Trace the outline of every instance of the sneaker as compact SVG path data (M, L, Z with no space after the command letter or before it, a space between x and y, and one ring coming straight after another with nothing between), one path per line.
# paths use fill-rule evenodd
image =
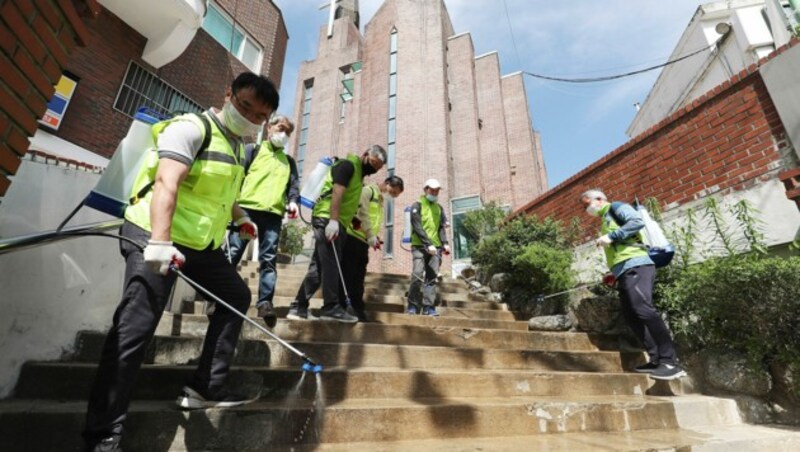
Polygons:
M672 380L680 378L687 376L685 370L678 365L662 363L658 365L658 367L651 372L650 371L650 375L653 379L662 380Z
M434 317L438 317L439 315L434 306L424 306L422 311L422 315L430 316Z
M97 442L86 445L85 451L90 452L123 452L120 446L121 436L117 435L112 435Z
M358 322L358 317L350 314L338 304L329 309L325 309L321 310L320 319L328 321L337 321L343 323L354 323Z
M417 315L418 313L418 308L414 305L409 305L406 311L406 314L413 315Z
M631 370L634 372L641 373L653 373L654 370L658 368L659 364L657 363L652 362L648 362L648 363L635 367Z
M211 389L202 392L187 385L183 387L181 395L177 398L176 403L180 408L185 409L214 408L212 407L223 408L239 406L254 401L237 394L230 393L225 388Z
M286 317L287 319L296 320L308 320L309 312L307 307L301 307L297 306L293 304L290 308Z
M268 328L274 328L277 323L277 315L271 303L270 302L266 302L258 307L258 316L262 318Z

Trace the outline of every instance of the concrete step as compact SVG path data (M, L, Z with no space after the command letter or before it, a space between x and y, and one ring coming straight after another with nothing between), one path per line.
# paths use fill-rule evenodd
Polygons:
M375 368L350 369L338 367L326 367L322 380L327 403L353 399L425 399L556 396L562 393L564 386L570 387L569 397L608 395L615 396L669 395L683 392L680 382L668 383L655 381L642 374L629 373L549 372L522 370L457 370L439 369L434 371ZM15 398L28 399L84 400L89 392L96 370L96 364L84 363L62 363L29 362L24 365L15 393ZM262 399L281 400L286 398L298 384L301 374L299 367L270 368L264 367L234 367L230 376L229 386L244 394L260 394ZM144 365L140 372L133 396L133 400L173 400L194 372L195 366ZM306 384L300 388L299 398L314 399L317 386Z
M387 442L352 442L344 444L325 444L305 446L288 445L269 449L274 451L311 452L388 452L468 452L481 451L504 452L535 451L568 451L572 452L617 451L664 451L725 452L735 451L766 452L800 450L800 429L777 425L743 425L736 424L721 426L702 426L673 429L644 430L612 433L594 432L529 436L476 438L457 438Z
M632 396L565 397L548 397L417 399L354 399L328 404L323 396L320 401L259 401L242 407L184 412L175 409L172 401L140 401L131 403L122 447L131 450L264 450L272 445L363 442L368 441L397 441L408 439L482 438L544 435L550 437L565 433L604 432L622 433L656 429L676 429L685 426L716 428L741 425L735 401L697 396L667 397ZM16 400L0 403L0 450L78 450L86 403L43 400Z
M492 370L561 371L619 373L646 361L646 355L641 352L582 351L553 351L498 349L487 349L375 344L289 341L292 345L326 367L369 368L468 370ZM255 366L288 367L299 368L303 361L272 339L264 341L263 332L256 340L239 340L245 346L237 348L234 364ZM203 337L156 336L148 351L146 364L179 365L194 363L201 353ZM103 333L85 332L79 335L77 349L71 360L77 362L96 363L99 359L104 339ZM266 344L266 349L247 343Z
M507 304L492 302L481 302L446 298L441 301L441 307L446 307L479 310L508 311ZM364 298L365 303L392 305L397 305L403 308L407 307L407 298L403 296L387 295L366 295ZM273 307L289 306L291 302L295 299L296 292L290 296L282 296L276 295L273 299ZM312 300L312 305L314 300L318 300L319 304L322 304L322 294L318 292ZM256 289L252 295L252 303L254 306L258 298Z
M365 298L373 296L377 297L384 296L390 296L405 297L408 290L408 285L400 287L393 286L366 286L364 294ZM300 282L287 282L279 281L276 285L274 296L287 297L295 297L300 286ZM443 300L462 301L478 301L471 297L467 291L445 292L440 291L438 297ZM251 281L247 283L254 297L258 295L258 283ZM317 298L322 298L322 291L321 289L316 292L314 296Z
M275 334L286 340L293 341L311 341L390 344L401 345L421 345L472 348L505 348L531 350L588 351L604 350L608 351L619 350L619 341L617 336L579 333L527 332L438 326L388 325L369 323L343 324L337 322L280 320L274 330ZM155 334L198 336L204 335L207 328L208 320L206 316L200 315L164 313ZM250 339L261 339L264 333L252 327L245 327L242 331L243 337Z
M448 306L440 306L436 308L441 318L453 318L502 321L512 322L518 320L513 312L501 309L481 309L482 304L469 304L475 309L453 306L460 304L455 302ZM404 304L388 303L376 303L366 300L365 305L367 313L404 313L406 308ZM205 314L205 302L185 301L182 303L181 314ZM295 298L283 297L275 297L272 302L280 318L284 318L288 312L288 307ZM320 298L312 298L309 303L313 314L318 315L317 306L321 306L324 301ZM257 317L256 301L254 297L247 314L252 317Z
M393 282L375 281L368 279L365 282L365 288L367 292L373 290L385 292L390 292L401 295L405 293L408 289L410 284L410 280ZM303 277L288 276L279 273L276 283L276 291L287 291L291 292L296 291L303 281ZM457 283L444 283L437 286L437 291L441 294L468 294L469 292L463 284ZM258 277L254 275L251 277L245 277L244 280L252 290L258 288Z

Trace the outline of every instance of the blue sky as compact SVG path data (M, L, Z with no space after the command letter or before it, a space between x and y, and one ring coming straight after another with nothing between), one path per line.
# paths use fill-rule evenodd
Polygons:
M564 1L542 0L506 0L513 38L502 0L445 0L456 33L471 32L477 55L494 50L498 50L503 74L521 70L560 77L593 77L627 72L662 63L666 61L699 5L706 2L683 0L586 0ZM615 81L589 84L569 84L526 77L528 100L534 127L541 132L550 188L553 187L627 141L626 130L635 113L634 102L643 102L658 75L657 71ZM301 61L315 58L319 27L327 23L328 12L317 8L327 0L274 0L283 12L290 37L282 81L281 112L292 115L298 67ZM360 0L362 31L383 0Z

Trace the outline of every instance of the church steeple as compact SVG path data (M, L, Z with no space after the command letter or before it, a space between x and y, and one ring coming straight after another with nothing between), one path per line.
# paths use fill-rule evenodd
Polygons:
M359 12L359 4L358 0L337 0L336 4L335 17L337 19L341 17L347 17L355 24L356 28L359 28L360 19Z
M334 9L330 11L328 27L328 37L330 38L333 34L333 24L334 20L343 17L347 18L352 21L357 29L359 28L360 19L359 10L359 5L358 0L330 0L330 3L324 4L319 9L330 8L335 5Z

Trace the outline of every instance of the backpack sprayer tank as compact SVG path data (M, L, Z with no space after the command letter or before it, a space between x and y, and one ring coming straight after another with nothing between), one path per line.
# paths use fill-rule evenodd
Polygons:
M97 184L84 201L84 204L103 212L118 217L123 217L131 196L132 187L147 153L155 144L152 134L152 125L166 118L151 109L142 107L137 112L127 134L118 146Z
M321 193L325 179L331 168L333 163L332 159L328 157L321 158L309 176L302 188L300 195L300 201L302 205L312 210Z
M402 243L407 244L411 243L411 206L404 208L404 226L402 238Z

